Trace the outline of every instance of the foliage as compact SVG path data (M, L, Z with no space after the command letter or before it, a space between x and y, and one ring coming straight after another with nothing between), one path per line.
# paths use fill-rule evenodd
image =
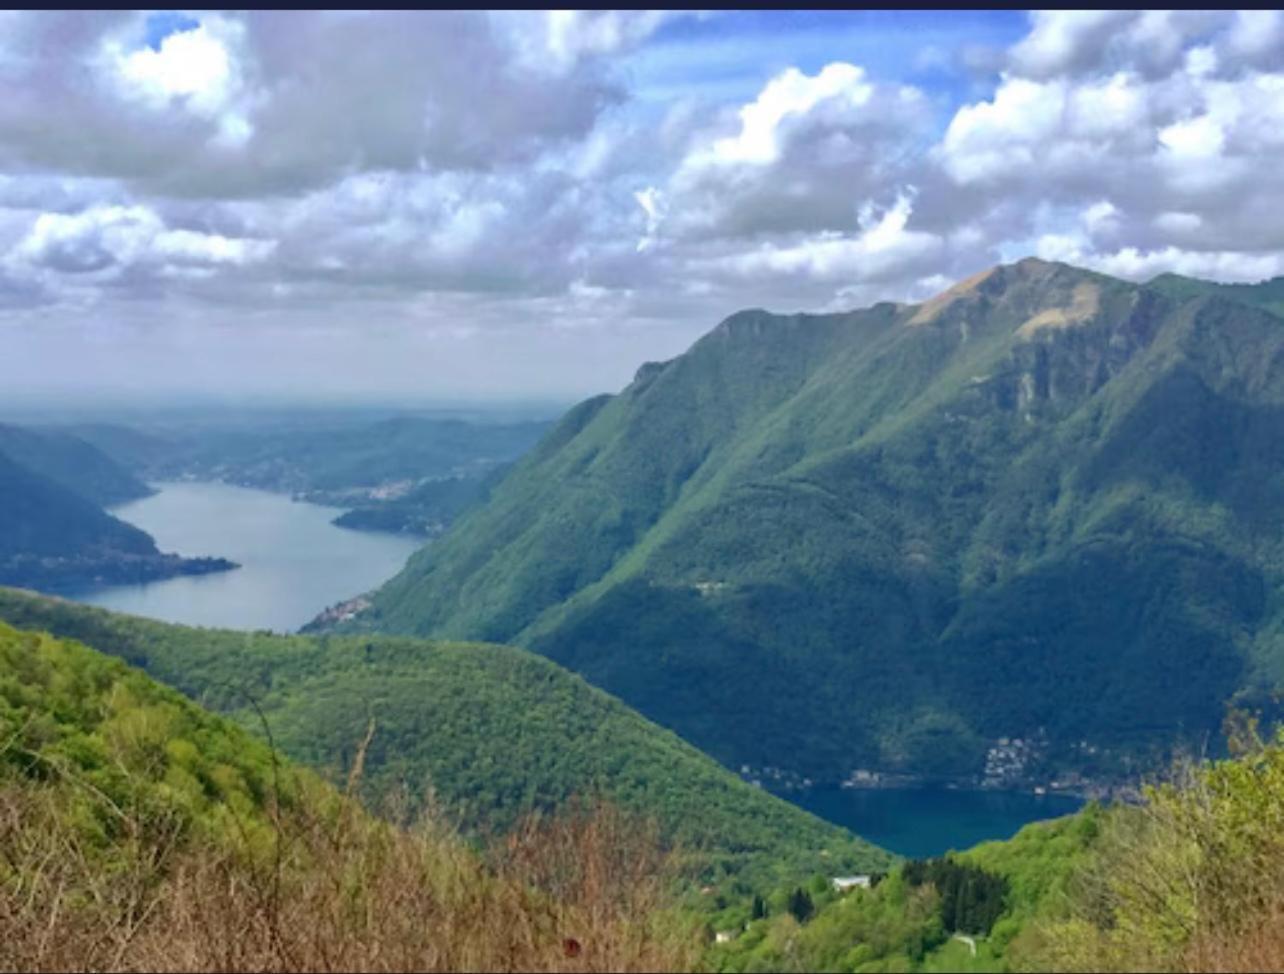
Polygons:
M1005 911L1005 898L1008 886L1006 880L977 866L959 862L949 857L927 860L918 860L907 863L902 868L902 876L912 888L931 883L940 898L940 913L943 929L949 933L989 934L995 922Z
M146 494L149 490L91 447L65 434L35 432L0 424L0 583L56 591L69 591L104 584L142 582L184 574L198 574L235 568L233 563L217 558L188 558L160 553L149 534L108 514L98 503Z
M789 876L885 867L891 856L738 779L671 733L647 722L619 702L537 655L501 646L438 643L394 637L308 637L193 629L143 620L9 590L0 590L0 617L15 625L77 639L140 667L213 710L232 715L257 734L265 717L279 746L293 758L344 779L353 766L359 743L373 719L375 732L363 754L364 796L376 805L389 793L406 793L417 801L430 794L473 834L506 833L526 812L561 808L576 795L600 795L634 811L659 818L667 839L680 842L708 882L738 901Z
M789 913L800 923L806 922L814 912L814 903L808 892L800 887L796 887L789 897L787 908Z
M1068 900L1066 891L1089 860L1104 811L1092 804L1074 816L1027 826L1011 840L987 843L949 858L906 862L884 877L872 876L871 887L839 893L831 889L812 890L816 911L801 925L787 912L791 891L780 888L766 899L779 905L747 920L742 935L712 951L713 966L724 971L770 971L1019 970L1028 959L1029 930L1045 918L1061 916Z
M1039 782L1065 772L1106 780L1164 764L1174 740L1197 741L1216 733L1226 702L1284 681L1284 604L1272 595L1284 582L1284 437L1284 329L1269 311L1221 294L1175 295L1061 265L1031 260L1008 266L924 307L883 305L850 314L777 316L754 310L733 315L676 360L645 366L627 389L576 408L475 507L412 559L349 627L519 643L559 661L732 767L776 767L832 782L860 767L943 778L980 776L989 748L1002 736L1042 742L1017 774Z
M1089 861L1076 877L1067 910L1038 924L1025 939L1022 961L1033 969L1076 970L1189 970L1251 971L1279 969L1284 959L1284 942L1279 921L1284 915L1284 740L1284 735L1239 757L1204 765L1180 764L1169 781L1150 787L1141 806L1117 809L1107 820Z
M609 806L585 807L562 819L524 822L487 860L478 856L429 811L405 829L375 821L347 796L275 758L264 744L118 662L71 643L0 627L0 968L19 970L532 970L688 970L700 949L693 927L672 911L667 894L670 876L652 827Z

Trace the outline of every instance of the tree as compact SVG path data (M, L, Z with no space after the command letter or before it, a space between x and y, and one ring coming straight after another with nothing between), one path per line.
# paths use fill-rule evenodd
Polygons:
M801 887L797 887L789 898L788 909L799 923L804 923L810 918L814 911L814 903L809 893Z

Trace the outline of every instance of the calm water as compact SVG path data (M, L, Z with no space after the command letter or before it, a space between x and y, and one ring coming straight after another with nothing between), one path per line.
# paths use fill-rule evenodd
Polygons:
M352 531L329 524L339 509L290 500L288 496L209 482L157 484L158 494L111 509L113 514L151 533L161 550L189 556L222 556L243 566L228 572L108 588L78 597L81 601L122 612L192 625L284 631L297 629L328 605L367 591L394 575L422 541L390 534Z
M987 840L1009 838L1028 822L1062 816L1082 807L1082 800L1062 795L1037 796L1021 792L952 790L932 788L896 789L843 789L833 786L785 796L822 818L845 827L876 844L907 857L922 858L939 855L951 849L960 850Z

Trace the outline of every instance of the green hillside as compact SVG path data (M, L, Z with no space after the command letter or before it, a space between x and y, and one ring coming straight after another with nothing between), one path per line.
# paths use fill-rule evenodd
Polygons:
M444 531L462 512L484 500L493 486L507 469L507 464L481 477L453 477L423 482L398 498L355 508L337 517L333 522L339 526L371 530L379 530L435 537Z
M1131 813L1093 805L1073 816L1027 826L1010 840L989 843L933 860L907 862L884 876L871 876L872 887L838 891L827 881L780 888L728 928L735 937L711 950L711 966L718 971L811 971L826 972L1043 970L1031 946L1040 927L1061 922L1068 911L1069 899L1092 862L1102 832L1117 828L1118 819Z
M235 566L225 560L208 558L189 559L159 552L149 534L109 515L91 501L56 482L31 471L0 453L0 583L58 591L100 584L146 581L175 575L224 570Z
M1284 277L1275 278L1255 284L1226 284L1190 278L1171 273L1167 273L1157 277L1149 283L1148 287L1176 298L1182 299L1206 295L1214 295L1267 309L1277 314L1284 314Z
M81 645L0 625L0 929L0 967L7 970L253 971L276 970L560 970L566 935L576 935L583 970L691 970L699 947L694 924L676 915L655 834L608 810L526 831L500 854L479 855L439 820L427 816L406 830L382 824L321 780L280 760L262 741L122 663Z
M77 437L57 431L39 430L0 424L0 452L32 472L47 478L101 506L110 506L149 495L153 491L123 467L98 449Z
M139 671L88 648L41 633L20 632L0 622L0 732L6 744L0 754L0 781L67 783L68 817L87 815L105 838L114 834L112 808L99 800L104 796L120 810L163 812L181 817L184 830L215 831L230 826L228 805L234 804L253 828L267 827L264 807L273 789L273 761L267 747L240 728L201 709L175 691L161 686ZM283 790L280 800L288 801L291 793Z
M117 551L124 554L143 555L155 553L154 541L144 532L112 517L84 497L22 466L0 453L0 559L26 554L39 558L67 556L83 551Z
M571 796L605 796L626 808L657 817L669 835L701 855L708 878L733 873L742 887L770 882L773 877L886 866L891 856L742 781L670 733L651 724L613 698L538 656L505 646L434 643L395 637L303 637L183 628L9 590L0 590L0 617L20 628L46 630L118 656L216 711L232 715L254 731L265 717L277 744L293 759L344 775L372 720L376 729L364 761L366 796L377 805L388 792L404 789L415 799L429 791L471 831L506 830L528 810L560 808Z
M1256 701L1284 675L1284 521L1284 322L1265 309L1215 294L1177 295L1032 258L982 274L919 306L885 304L847 314L779 316L752 310L731 316L675 361L645 365L625 391L580 404L444 537L420 551L351 626L441 637L515 642L554 658L730 766L772 766L831 781L861 769L1007 784L1045 783L1072 773L1106 780L1161 759L1175 739L1215 735L1228 700ZM1002 754L1003 739L1022 741L1020 754Z
M1075 815L1027 826L1009 841L990 842L935 860L908 862L873 880L872 888L840 892L824 882L780 888L738 915L723 917L730 939L712 949L709 966L718 971L1278 971L1284 958L1284 936L1277 921L1283 902L1284 736L1263 742L1250 721L1233 759L1202 763L1178 762L1137 803L1088 806Z

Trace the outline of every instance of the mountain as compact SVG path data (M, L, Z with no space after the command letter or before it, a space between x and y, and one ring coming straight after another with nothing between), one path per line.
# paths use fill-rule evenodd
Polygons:
M352 798L280 758L265 743L126 665L76 643L0 625L0 872L0 915L4 918L0 965L4 970L257 970L564 970L566 936L575 935L583 970L692 970L701 945L694 922L662 924L673 912L662 848L652 846L655 834L608 809L527 829L499 854L481 855L438 819L421 816L410 830L372 819Z
M1278 314L1284 314L1284 276L1254 284L1229 284L1212 282L1166 273L1149 282L1149 287L1179 299L1207 295L1213 295L1264 308Z
M834 782L857 770L1000 785L1110 781L1161 759L1174 742L1215 738L1227 701L1262 702L1284 676L1284 521L1284 320L1237 290L1140 285L1033 258L982 273L917 306L886 303L846 314L781 316L754 309L732 315L677 359L643 366L626 390L579 404L453 529L418 553L348 627L519 643L567 666L733 768L773 768Z
M361 413L264 419L256 426L246 426L244 420L227 429L215 420L145 430L106 424L72 426L69 430L148 479L160 481L184 479L210 480L291 493L313 502L351 508L335 521L343 527L437 536L463 510L483 498L497 475L541 437L551 424L542 419L493 421L447 417L399 416L372 421Z
M505 464L480 477L452 477L422 482L403 495L390 500L358 507L335 518L333 523L343 527L387 531L435 537L441 534L462 512L484 500L511 464Z
M417 801L429 791L473 833L505 832L528 811L561 809L572 797L599 795L660 821L666 833L698 856L710 882L727 875L740 885L825 870L882 868L893 860L888 854L740 780L684 742L553 663L526 651L494 645L440 643L392 637L308 637L187 628L124 616L68 602L0 588L0 618L17 627L51 632L126 660L217 712L228 714L256 733L267 725L276 744L294 760L344 776L351 770L355 752L373 721L375 732L363 757L366 795L374 807L402 787Z
M74 427L70 430L132 468L156 480L183 478L227 481L260 488L323 495L332 500L369 500L372 488L395 486L406 489L420 481L456 477L479 477L526 451L550 426L546 421L472 422L454 418L401 416L370 422L354 420L343 426L318 426L303 419L284 425L267 423L254 428L188 425L146 432L118 426L92 425Z
M18 464L0 452L0 583L58 591L94 585L146 581L181 574L198 574L236 567L224 559L202 558L190 559L159 552L151 536L139 529L113 517L85 497Z
M181 447L172 434L139 429L117 423L81 423L65 426L64 432L84 442L88 443L115 462L138 476L145 476Z
M101 451L78 437L56 431L36 430L0 423L0 452L27 469L47 478L101 506L110 506L150 495L153 490Z

